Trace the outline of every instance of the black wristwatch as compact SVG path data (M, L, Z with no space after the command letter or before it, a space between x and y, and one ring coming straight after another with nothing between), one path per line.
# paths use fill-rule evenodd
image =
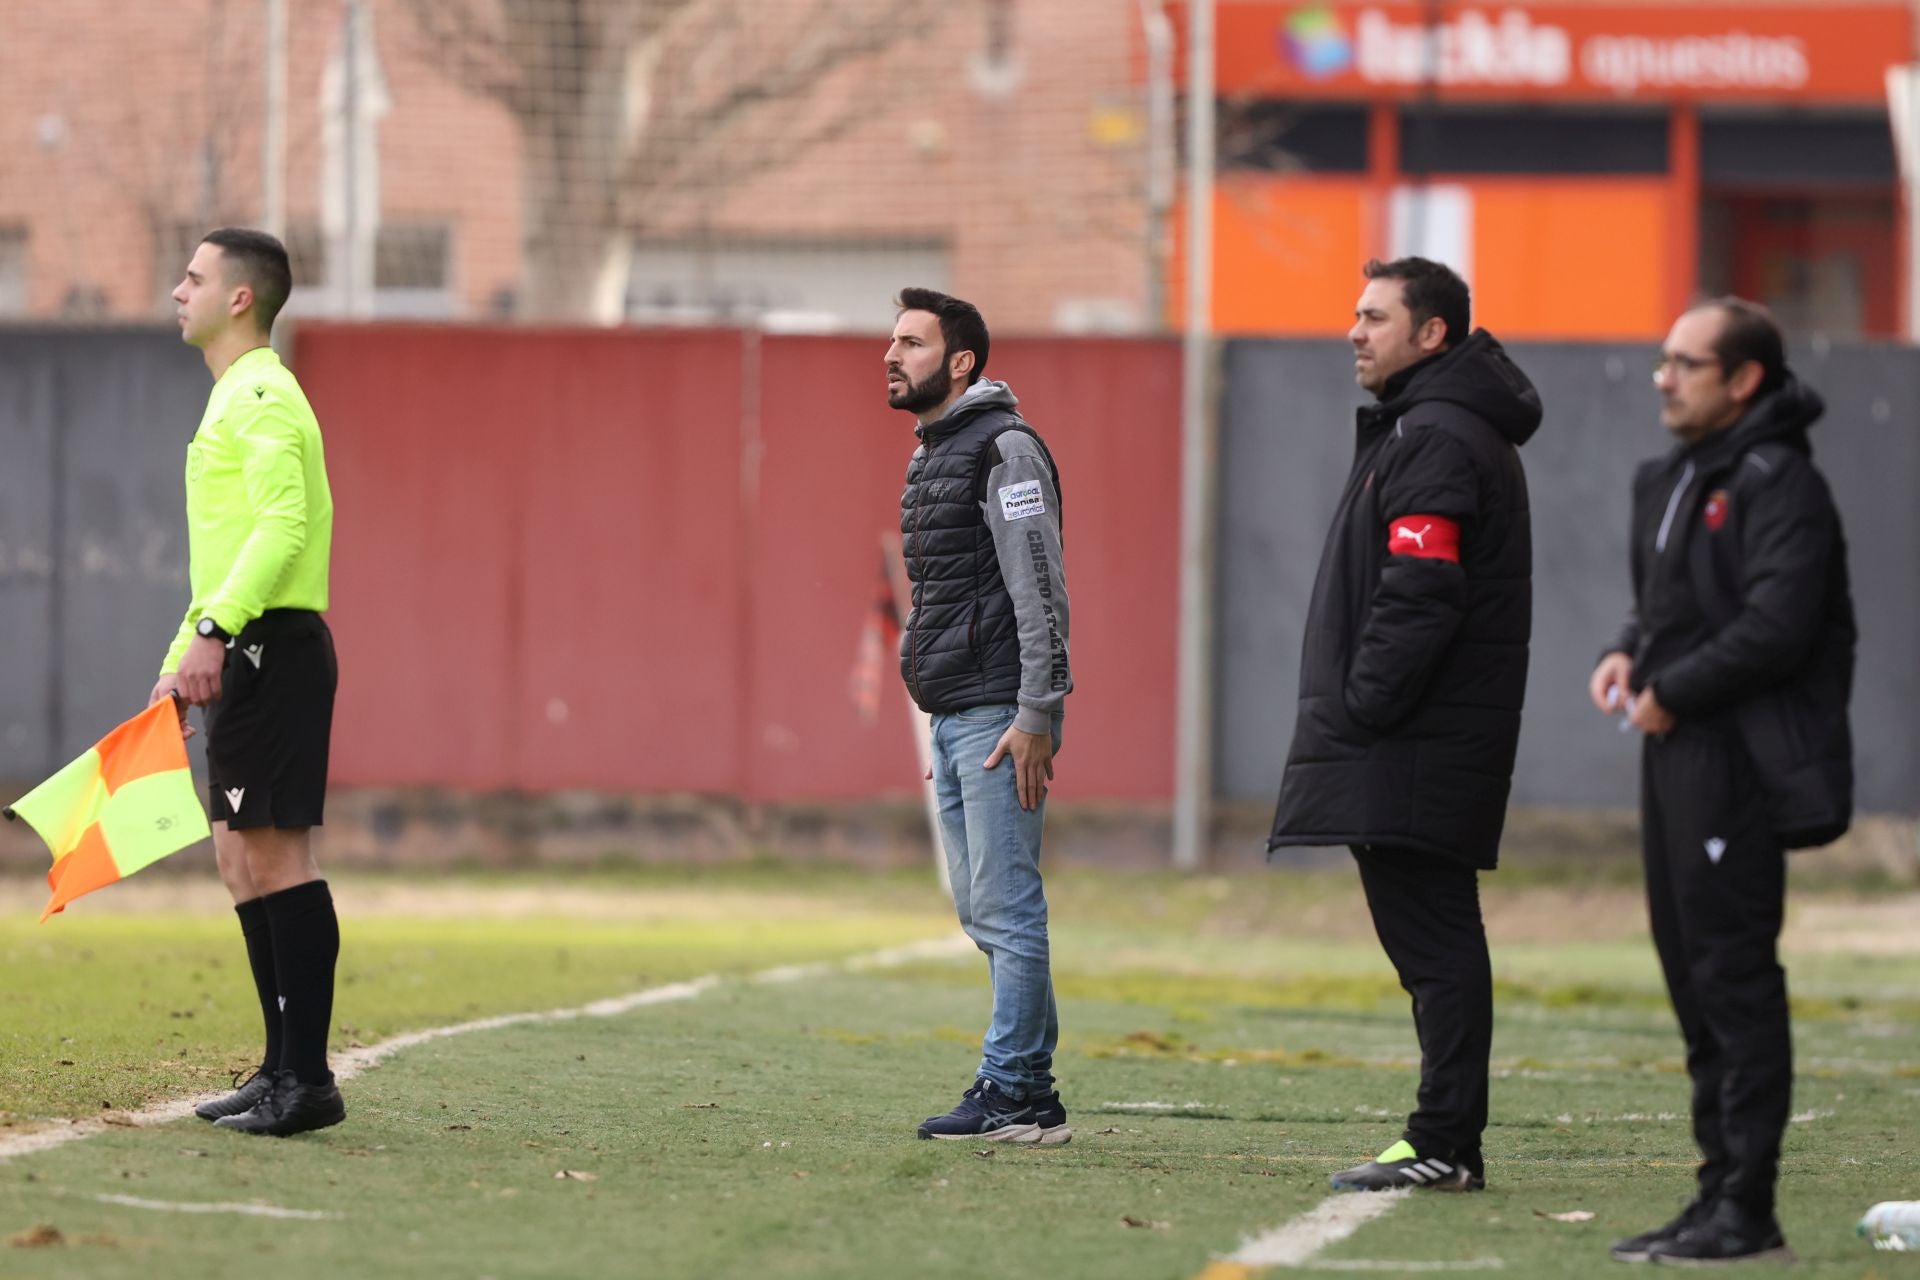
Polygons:
M223 643L227 643L232 639L231 635L219 626L211 616L203 616L199 621L195 629L199 636L213 638Z

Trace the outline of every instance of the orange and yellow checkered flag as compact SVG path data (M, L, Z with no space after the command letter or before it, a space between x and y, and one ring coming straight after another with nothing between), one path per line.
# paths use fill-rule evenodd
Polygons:
M26 821L49 846L54 860L47 877L53 894L40 918L42 922L77 897L117 881L211 834L189 767L178 712L172 699L163 699L113 730L90 750L2 811L6 818Z

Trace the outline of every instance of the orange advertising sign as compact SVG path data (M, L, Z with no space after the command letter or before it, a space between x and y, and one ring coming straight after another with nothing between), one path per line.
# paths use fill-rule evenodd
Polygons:
M1913 57L1913 18L1905 6L1856 4L1720 7L1591 6L1476 3L1442 0L1429 4L1247 0L1219 0L1216 12L1219 92L1280 97L1403 97L1631 100L1720 99L1882 104L1887 66ZM1175 12L1176 30L1186 33L1184 4Z

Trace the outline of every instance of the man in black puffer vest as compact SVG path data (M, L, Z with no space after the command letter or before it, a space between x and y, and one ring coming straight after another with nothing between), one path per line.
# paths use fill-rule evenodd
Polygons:
M1458 1191L1484 1187L1481 1136L1486 1123L1492 1015L1491 974L1476 875L1496 866L1525 693L1531 618L1531 542L1526 481L1517 450L1538 429L1543 410L1533 387L1486 330L1469 333L1470 297L1466 282L1444 265L1407 257L1388 263L1370 260L1352 331L1357 380L1378 402L1359 409L1356 456L1328 536L1311 598L1302 655L1299 708L1269 848L1346 844L1352 849L1379 938L1411 998L1422 1059L1418 1102L1401 1139L1368 1163L1332 1176L1335 1189L1363 1191L1418 1187Z
M901 636L901 669L909 694L931 716L933 772L954 902L962 926L988 958L994 1005L974 1083L951 1113L926 1119L917 1132L924 1139L1064 1143L1072 1137L1051 1069L1059 1027L1051 981L1047 907L1039 867L1046 787L1061 740L1064 698L1073 686L1068 657L1069 609L1062 563L1060 481L1045 444L1017 412L1018 401L1005 384L982 378L990 350L986 324L973 305L931 290L907 289L886 359L890 406L916 414L919 444L908 467L900 524L913 604Z
M1680 442L1635 475L1631 553L1635 610L1589 680L1593 703L1642 731L1642 836L1651 929L1687 1049L1695 1138L1703 1153L1695 1196L1672 1223L1612 1245L1614 1258L1714 1262L1757 1257L1791 1258L1774 1215L1775 1184L1792 1083L1789 1007L1776 947L1784 910L1785 849L1829 843L1850 825L1853 776L1848 711L1857 636L1840 518L1826 483L1812 463L1807 431L1825 410L1820 397L1787 370L1780 329L1763 307L1727 297L1692 309L1676 320L1655 370L1664 422Z

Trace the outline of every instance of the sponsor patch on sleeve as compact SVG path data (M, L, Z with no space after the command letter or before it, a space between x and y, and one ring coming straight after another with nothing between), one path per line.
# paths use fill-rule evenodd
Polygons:
M1043 514L1046 510L1040 481L1035 479L999 488L998 493L1004 517L1009 522Z
M1390 554L1443 560L1459 563L1459 525L1454 521L1443 517L1414 514L1400 517L1390 522L1388 548Z

